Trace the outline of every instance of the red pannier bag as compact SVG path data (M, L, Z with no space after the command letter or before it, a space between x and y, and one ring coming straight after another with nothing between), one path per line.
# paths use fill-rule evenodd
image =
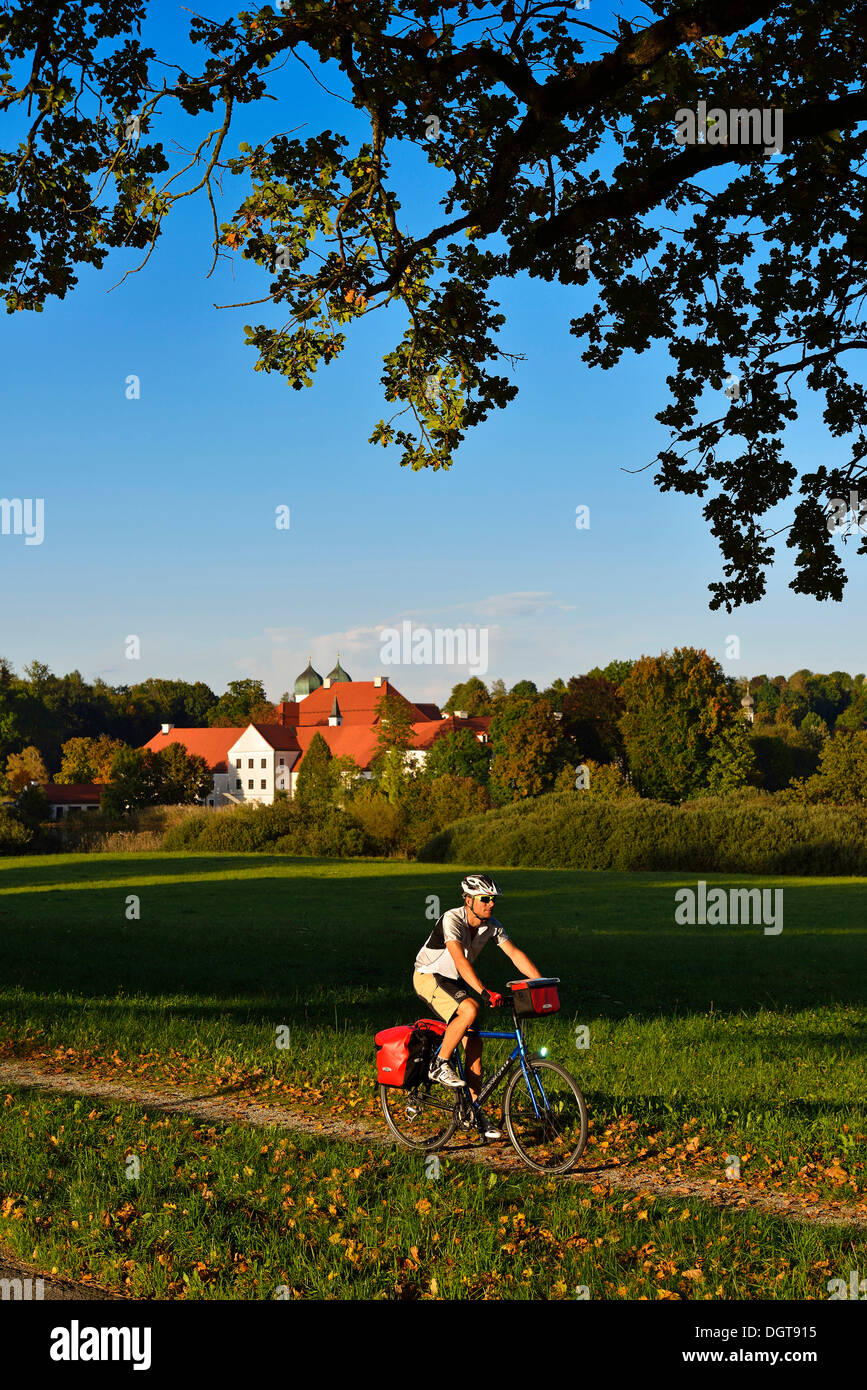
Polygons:
M542 979L515 981L510 982L515 1012L518 1017L542 1016L558 1012L560 1008L559 989L559 978L540 978Z
M396 1086L403 1086L410 1052L409 1043L414 1030L411 1025L402 1025L383 1030L375 1035L377 1073L377 1081L381 1084Z
M444 1034L446 1026L442 1020L422 1019L410 1026L402 1025L382 1031L375 1036L377 1068L377 1080L380 1084L402 1087L411 1087L420 1083L426 1075L434 1052L438 1046L438 1038Z

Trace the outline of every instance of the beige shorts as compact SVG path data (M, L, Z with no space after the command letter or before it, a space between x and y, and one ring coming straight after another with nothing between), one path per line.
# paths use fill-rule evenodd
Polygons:
M450 1021L463 999L476 1000L473 992L461 981L429 973L413 972L413 987L418 996L430 1005L437 1015L446 1022ZM478 1027L474 1025L469 1031L476 1032Z

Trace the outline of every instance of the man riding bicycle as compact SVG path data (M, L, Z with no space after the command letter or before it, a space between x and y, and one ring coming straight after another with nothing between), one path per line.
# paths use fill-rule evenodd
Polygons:
M414 990L448 1025L429 1073L430 1079L453 1088L466 1085L449 1063L455 1048L461 1040L465 1049L470 1097L476 1103L481 1086L482 1043L476 1024L481 1000L493 1009L503 1004L503 995L487 990L471 964L489 941L494 940L524 978L538 978L540 973L526 954L514 945L493 913L495 898L501 894L494 880L485 873L472 873L460 883L465 906L447 911L438 920L415 960L413 983ZM502 1137L495 1125L481 1115L485 1136L494 1139Z

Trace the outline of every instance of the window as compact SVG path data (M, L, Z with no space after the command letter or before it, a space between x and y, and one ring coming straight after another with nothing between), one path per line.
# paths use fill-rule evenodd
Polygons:
M263 769L267 768L267 759L268 758L264 757L261 760L261 768Z
M248 768L251 769L254 767L254 759L249 757L248 762Z
M236 769L240 769L242 765L242 759L240 758L236 758Z
M267 787L267 783L266 779L261 779L261 789L266 791Z
M249 779L248 782L248 789L253 789L254 787L254 779Z
M285 760L283 756L279 756L279 766L283 768Z
M236 779L236 790L238 790L242 789L242 783L241 779Z

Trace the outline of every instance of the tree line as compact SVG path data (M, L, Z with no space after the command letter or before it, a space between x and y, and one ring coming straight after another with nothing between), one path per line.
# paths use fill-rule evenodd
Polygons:
M393 819L393 808L446 776L452 799L463 784L474 810L568 788L613 796L643 796L671 803L751 787L803 797L860 800L859 750L867 735L867 685L864 674L796 672L789 676L732 678L704 650L682 648L653 657L615 661L540 689L530 680L485 683L476 676L453 687L444 711L491 716L487 742L480 742L471 729L441 734L420 766L412 759L411 707L399 697L384 695L373 777L365 780L350 759L332 759L324 738L314 739L300 767L297 795L336 804L350 795L371 819ZM158 754L139 748L163 722L184 726L236 727L277 717L260 680L234 680L219 697L205 683L151 678L129 687L85 682L79 672L57 677L42 663L32 662L21 677L0 657L0 790L16 795L33 782L102 783L111 788L105 804L112 809L199 800L212 784L206 765L177 746ZM752 700L750 723L743 701Z

